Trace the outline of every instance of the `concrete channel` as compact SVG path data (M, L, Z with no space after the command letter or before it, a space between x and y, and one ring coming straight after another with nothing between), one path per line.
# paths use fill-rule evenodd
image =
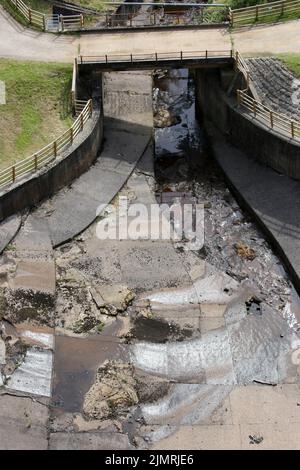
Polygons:
M94 171L94 181L85 178L75 205L71 186L33 210L23 221L17 236L2 253L0 269L0 307L1 317L0 363L1 367L0 412L0 440L6 448L103 449L267 448L300 447L299 369L297 357L300 346L300 302L292 283L281 262L251 216L244 211L228 188L221 171L212 155L212 149L196 99L197 80L194 70L184 69L104 73L104 110L106 117L104 152L97 161L119 179L112 192L105 173ZM188 240L149 239L148 222L142 214L139 219L139 239L118 238L99 239L99 227L115 225L119 199L128 201L126 220L133 222L136 203L148 208L157 203L166 205L196 203L204 208L204 243L196 250L189 249ZM95 220L82 230L80 200L85 201L86 194L100 194L102 189L110 194L103 209L97 212L98 197L91 197ZM27 396L38 398L27 412L32 424L25 437L22 433ZM54 238L75 224L81 225L75 237ZM12 408L13 417L7 421L7 405ZM118 138L122 132L122 147Z

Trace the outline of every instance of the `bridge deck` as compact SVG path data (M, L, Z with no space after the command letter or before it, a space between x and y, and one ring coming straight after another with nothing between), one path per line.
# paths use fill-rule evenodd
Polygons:
M150 53L151 54L123 54L91 56L78 56L78 65L87 67L91 66L96 67L102 70L116 70L139 69L150 69L159 67L176 68L184 66L189 67L213 66L217 67L223 65L232 64L234 61L234 54L232 50L220 51L209 51L186 51Z

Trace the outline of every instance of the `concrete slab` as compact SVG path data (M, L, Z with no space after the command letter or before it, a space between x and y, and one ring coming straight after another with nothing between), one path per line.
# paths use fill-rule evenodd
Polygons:
M17 214L13 216L0 223L0 255L6 247L11 241L19 230L21 223L22 220L20 215L18 214Z
M128 440L128 436L120 433L104 432L98 432L70 433L58 432L50 434L49 447L50 450L128 450L133 449Z
M274 424L286 425L294 423L298 423L300 433L300 408L299 404L300 390L300 386L296 384L287 384L283 385L278 385L274 387L265 385L251 385L244 387L236 387L229 395L231 406L233 424L253 425L256 424L265 424L269 425Z
M241 436L241 450L300 450L300 427L298 423L285 423L277 422L279 423L250 425L248 424L240 426ZM263 438L263 440L258 444L253 443L253 437L258 439Z
M36 395L51 397L51 390L52 368L53 356L52 351L35 348L30 348L26 353L24 361L14 372L7 382L7 388L14 390Z
M207 426L188 426L180 427L180 429L170 436L158 442L150 448L154 450L170 450L174 449L183 450L187 449L194 450L216 450L241 449L241 440L240 429L238 425L215 425Z
M5 395L0 396L0 450L30 450L46 450L48 445L47 434L48 409L46 400L45 405L35 402L29 397L16 397Z
M27 291L27 290L31 290L35 292L41 292L46 294L55 295L55 283L56 281L55 266L53 262L41 261L20 261L17 266L17 269L14 277L11 283L11 288L15 290L20 289Z

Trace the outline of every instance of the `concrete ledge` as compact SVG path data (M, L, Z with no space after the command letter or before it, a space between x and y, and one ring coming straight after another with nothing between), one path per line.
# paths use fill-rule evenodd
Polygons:
M59 158L36 173L10 187L4 192L0 193L0 221L10 216L15 213L31 207L37 204L42 200L51 196L80 176L95 162L102 144L103 136L103 117L100 111L95 111L90 121L82 132L75 140L74 144L67 149Z
M251 157L260 162L287 176L300 180L300 143L288 137L278 133L262 123L255 119L246 112L242 108L238 108L233 98L229 98L223 90L221 84L221 77L220 70L203 70L199 69L197 72L197 104L200 111L205 117L212 122L228 141Z
M213 147L214 155L231 189L241 204L254 218L282 260L299 294L300 292L300 183L277 173L273 170L264 166L247 156L239 150L229 144L222 138L213 133Z

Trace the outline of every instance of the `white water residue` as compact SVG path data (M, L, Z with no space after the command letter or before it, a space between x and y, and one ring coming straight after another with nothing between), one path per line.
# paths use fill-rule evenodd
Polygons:
M27 351L24 362L19 366L8 380L7 388L14 390L37 395L49 397L51 396L51 382L53 362L53 353L49 350L44 350L32 347Z
M26 330L22 332L21 331L21 336L29 339L44 346L45 347L51 349L53 349L54 343L54 336L51 334L39 332L29 331L31 330Z

